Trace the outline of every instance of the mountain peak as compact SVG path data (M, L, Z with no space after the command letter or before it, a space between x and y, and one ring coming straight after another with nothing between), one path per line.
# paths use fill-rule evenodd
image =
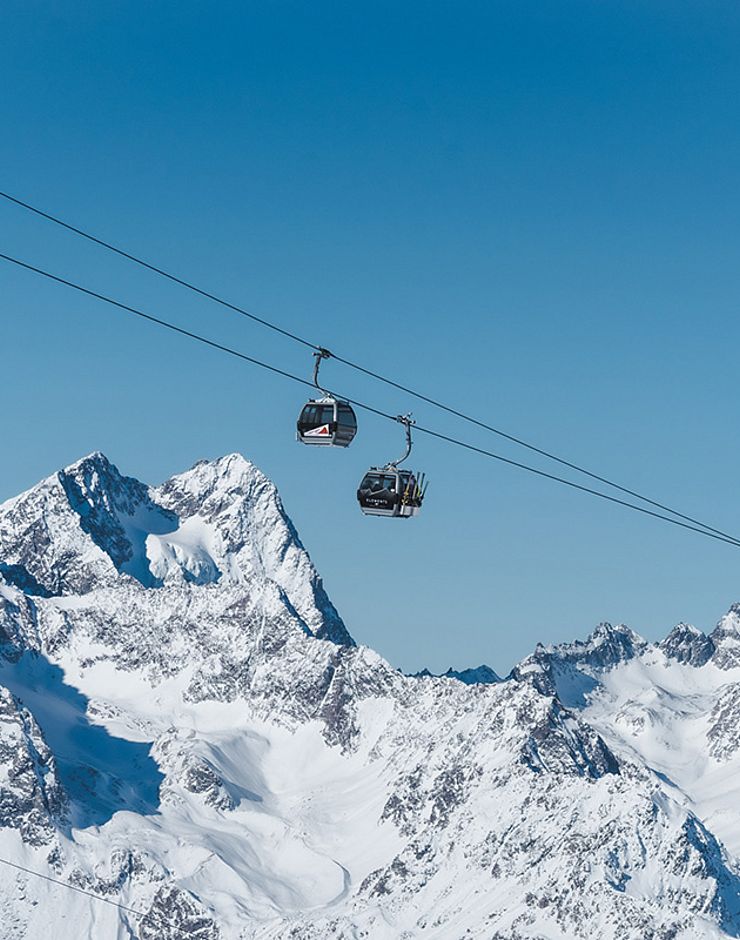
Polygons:
M239 511L241 505L254 506L258 502L270 501L282 512L275 485L258 468L239 453L233 453L220 458L199 460L191 468L172 477L156 489L157 495L183 517L197 513L204 516L213 516L222 512Z
M727 613L722 617L717 625L716 630L721 631L740 634L740 603L735 602L731 605Z
M627 640L630 642L644 642L638 634L627 625L621 623L613 625L609 622L603 621L596 626L590 635L586 642L592 641L597 642L607 642L615 638L619 638Z
M678 623L658 646L667 657L681 663L694 666L702 666L711 658L715 651L715 644L712 639L692 625L684 623Z
M234 452L230 454L214 458L204 458L196 462L188 473L197 472L203 474L218 474L222 480L226 480L257 475L262 478L266 479L259 469L239 452Z
M623 624L614 625L601 621L586 639L554 645L537 644L533 653L513 667L509 675L513 678L530 682L543 694L559 694L564 701L569 701L572 690L568 688L570 682L561 683L562 676L581 671L590 676L599 672L607 671L621 663L641 655L648 647L648 643L630 628Z
M450 666L443 677L455 679L468 685L491 684L502 682L501 678L492 668L485 664L482 664L477 667L470 667L460 670L456 670Z
M640 654L647 646L647 642L628 626L624 624L613 625L605 621L598 624L585 640L577 640L571 643L564 643L553 646L538 645L534 655L539 658L561 661L581 662L598 667L608 667Z
M470 667L460 670L455 670L451 665L445 673L434 674L427 667L411 675L412 678L440 678L453 679L468 685L485 685L497 683L502 681L495 671L485 664L475 667Z
M70 487L73 482L77 489L77 497L91 504L98 500L103 500L112 506L118 504L130 513L137 502L146 501L148 488L133 477L123 477L116 465L112 463L104 453L95 451L78 460L58 472L57 477L73 503L75 498L70 496Z
M155 488L125 475L100 451L87 455L0 508L0 533L2 540L4 570L17 587L32 585L37 595L80 595L125 577L148 589L217 584L240 599L259 589L275 595L276 609L282 606L310 634L346 645L353 642L328 597L270 479L238 452L213 460L204 460Z
M719 668L728 669L740 666L740 603L734 603L725 615L721 618L710 637L715 647L712 660Z
M148 533L161 533L174 530L177 525L177 516L153 502L147 486L134 478L122 476L118 469L103 453L95 452L58 473L59 482L67 498L69 506L77 516L80 528L91 538L95 545L109 556L118 572L132 576L148 588L156 584L146 559L145 543Z
M64 468L62 472L72 474L83 468L88 468L101 469L107 472L112 469L118 472L114 466L103 452L98 450L90 453L80 458Z

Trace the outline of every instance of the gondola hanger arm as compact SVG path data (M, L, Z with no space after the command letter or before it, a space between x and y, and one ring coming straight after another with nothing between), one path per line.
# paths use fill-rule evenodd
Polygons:
M396 460L389 463L387 467L396 467L401 463L407 459L411 452L412 448L411 426L416 423L412 417L411 413L396 416L396 421L405 426L406 440L406 449L404 454Z
M318 379L321 360L331 358L332 354L329 350L323 347L318 347L316 351L313 354L315 361L313 379L314 385L323 393L325 397L331 397L331 394L320 385Z

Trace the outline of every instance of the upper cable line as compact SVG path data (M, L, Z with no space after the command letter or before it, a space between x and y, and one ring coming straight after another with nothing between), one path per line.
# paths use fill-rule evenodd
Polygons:
M321 348L313 343L241 307L215 295L132 254L65 221L0 190L1 197L96 244L161 276L258 323L309 348L317 350Z
M666 515L526 464L422 426L413 424L417 431L467 450L596 497L697 533L706 537L740 548L740 539L699 523L694 525ZM0 252L0 259L113 306L147 321L194 340L305 386L316 387L310 381L271 364L250 356L229 346L222 344L149 313L6 254ZM347 396L341 396L343 401L390 421L398 423L399 417Z
M0 191L0 197L20 207L193 292L294 341L334 359L342 364L445 412L587 477L663 511L719 535L726 535L722 530L703 523L693 517L569 460L470 415L437 399L418 391L338 354L331 352L324 347L288 330L182 278L64 220L4 191Z

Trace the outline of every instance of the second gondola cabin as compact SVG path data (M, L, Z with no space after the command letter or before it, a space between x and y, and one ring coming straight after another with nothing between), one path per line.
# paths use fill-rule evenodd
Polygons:
M350 444L357 432L357 420L353 409L347 402L327 396L321 399L308 401L304 406L297 421L297 437L303 444L316 445L346 447Z
M367 515L407 518L419 515L424 496L423 474L419 478L412 470L402 470L392 465L381 468L372 468L364 475L357 492L357 499L363 513Z

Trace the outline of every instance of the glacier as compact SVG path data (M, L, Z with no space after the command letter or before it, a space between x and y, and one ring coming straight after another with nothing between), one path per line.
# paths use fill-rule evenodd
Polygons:
M586 640L539 647L502 679L490 667L407 676L351 638L269 479L239 454L203 462L155 487L125 476L103 455L95 452L0 506L0 935L8 940L37 937L243 940L344 938L484 940L713 940L740 936L740 606L732 607L709 636L683 623L651 644L623 625L600 624Z

